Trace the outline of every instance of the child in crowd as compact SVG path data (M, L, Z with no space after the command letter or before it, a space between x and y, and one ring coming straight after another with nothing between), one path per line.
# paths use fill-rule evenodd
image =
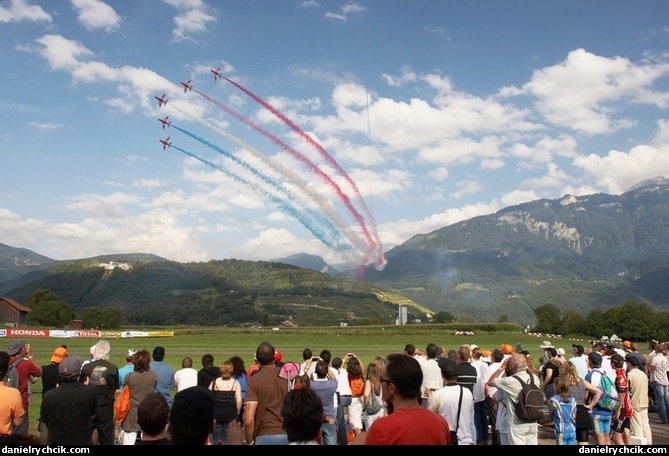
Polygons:
M567 380L560 377L556 380L555 389L555 395L549 399L549 405L553 420L556 442L557 445L576 445L576 428L575 423L577 406L575 398L569 394L569 386Z

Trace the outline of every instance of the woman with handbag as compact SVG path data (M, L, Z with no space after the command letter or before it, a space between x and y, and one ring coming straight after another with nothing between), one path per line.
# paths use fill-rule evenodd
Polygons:
M380 417L384 416L385 410L381 393L381 371L376 363L370 363L367 367L363 398L363 419L365 430L369 430L375 420Z

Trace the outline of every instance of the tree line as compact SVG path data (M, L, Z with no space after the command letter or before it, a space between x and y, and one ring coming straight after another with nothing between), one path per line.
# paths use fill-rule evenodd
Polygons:
M607 310L594 310L585 315L579 312L571 310L562 310L552 304L541 305L533 310L538 324L534 327L536 332L555 334L583 334L598 338L615 334L621 338L636 341L660 340L664 341L669 340L669 312L654 309L648 304L629 301L620 306L608 308Z

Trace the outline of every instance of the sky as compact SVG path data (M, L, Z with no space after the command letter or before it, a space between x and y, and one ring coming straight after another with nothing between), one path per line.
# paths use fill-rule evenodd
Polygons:
M669 175L669 2L605 0L552 2L451 0L290 1L254 0L150 0L117 2L94 0L0 0L0 231L0 242L61 260L117 253L150 253L181 262L223 259L271 260L299 253L317 254L331 264L384 266L384 253L414 236L524 202L567 195L620 194L644 179Z

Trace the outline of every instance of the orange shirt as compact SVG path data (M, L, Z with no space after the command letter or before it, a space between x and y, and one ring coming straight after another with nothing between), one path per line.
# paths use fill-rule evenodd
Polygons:
M26 413L22 403L21 395L18 389L6 386L0 381L0 433L5 434L11 434L13 421L15 417L21 417Z

